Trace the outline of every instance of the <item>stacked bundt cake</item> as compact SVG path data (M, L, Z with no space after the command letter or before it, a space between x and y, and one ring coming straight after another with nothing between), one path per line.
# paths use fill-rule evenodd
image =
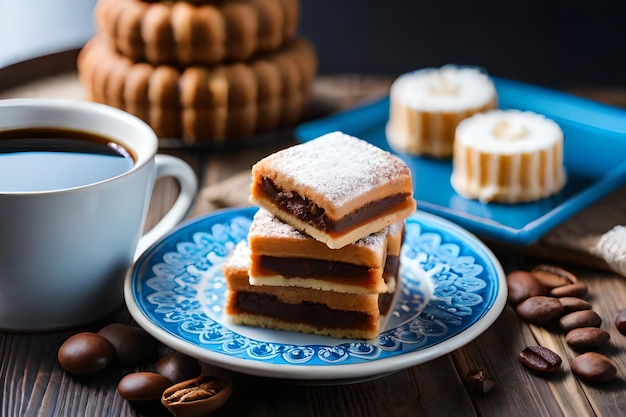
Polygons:
M98 32L84 47L78 56L78 73L90 100L114 106L137 116L147 122L161 138L175 138L187 143L202 142L217 143L244 138L298 123L308 103L317 64L315 51L308 41L295 35L300 10L298 0L197 0L175 1L125 0L99 0L94 13Z

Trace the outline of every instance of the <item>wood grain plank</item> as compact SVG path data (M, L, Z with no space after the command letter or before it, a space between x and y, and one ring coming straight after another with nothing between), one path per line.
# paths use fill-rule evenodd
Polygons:
M498 416L505 409L509 410L508 416L562 416L557 399L552 395L548 382L525 371L517 359L518 354L527 346L536 344L534 336L525 324L520 321L511 307L507 306L498 320L483 334L473 342L451 353L460 373L466 375L471 371L477 369L483 369L488 377L494 381L494 387L484 395L476 395L474 399L475 405L481 416Z
M351 384L320 386L282 382L238 374L235 379L236 389L228 404L219 412L219 416L293 416L358 417L376 416L401 417L415 415L426 416L442 416L475 417L475 413L468 395L464 389L448 355L427 363L406 369L384 378Z
M21 335L23 334L0 333L0 345L2 349L2 376L3 380L2 397L2 415L27 417L79 415L79 410L81 415L107 415L132 416L136 415L132 410L122 411L128 406L123 402L117 402L116 409L111 408L117 395L116 386L124 371L115 367L103 372L87 377L76 377L65 372L58 363L56 357L58 348L65 339L79 330L68 331Z
M459 377L449 356L445 356L427 363L409 368L382 379L351 385L336 387L328 387L315 391L319 396L313 407L316 415L325 415L325 404L343 403L347 404L348 416L378 416L382 415L395 416L419 415L428 416L448 415L463 416L475 416L472 404L469 397L463 388ZM337 413L333 416L339 416L343 414Z

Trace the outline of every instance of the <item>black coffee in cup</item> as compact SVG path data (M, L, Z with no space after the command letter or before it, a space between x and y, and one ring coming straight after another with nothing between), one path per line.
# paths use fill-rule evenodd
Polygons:
M89 132L54 128L26 128L0 131L0 192L37 192L73 188L106 180L117 176L131 169L134 163L134 157L130 151L112 139Z

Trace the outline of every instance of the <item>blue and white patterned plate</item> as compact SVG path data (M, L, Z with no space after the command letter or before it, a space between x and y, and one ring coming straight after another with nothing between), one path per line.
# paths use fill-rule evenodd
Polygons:
M446 220L418 211L406 220L406 235L401 255L401 285L378 339L367 341L341 339L235 325L229 322L223 313L226 285L221 270L224 260L238 242L245 239L256 207L219 211L184 224L152 246L138 260L125 281L125 298L129 311L138 324L166 345L211 364L235 371L254 375L300 381L345 381L377 377L439 357L470 342L488 328L503 311L507 294L505 277L499 262L481 242L468 232Z

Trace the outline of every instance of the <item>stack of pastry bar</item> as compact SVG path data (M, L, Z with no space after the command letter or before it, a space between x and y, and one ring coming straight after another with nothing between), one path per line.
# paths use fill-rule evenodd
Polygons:
M380 311L395 291L401 243L404 231L404 219L416 209L410 171L401 159L366 142L339 132L334 132L303 144L291 147L268 156L254 165L252 171L251 202L261 207L254 217L247 241L240 243L223 268L228 286L226 313L234 323L345 338L368 339L376 337L380 329Z

